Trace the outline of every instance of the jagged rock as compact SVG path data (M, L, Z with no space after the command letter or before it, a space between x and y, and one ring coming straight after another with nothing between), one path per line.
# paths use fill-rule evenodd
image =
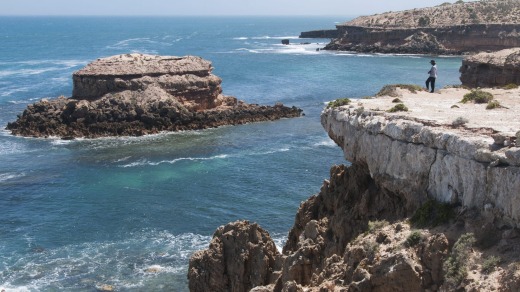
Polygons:
M520 48L514 48L491 53L481 53L464 58L460 69L461 75L460 79L463 85L470 87L485 87L504 86L510 84L520 84Z
M274 271L280 270L281 260L280 255L268 233L255 223L251 224L247 221L239 221L219 227L215 233L208 249L194 253L190 259L188 276L190 291L232 291L236 292L243 291L248 291L254 287L267 285L275 282L277 275Z
M55 136L64 138L83 137L92 138L106 136L137 136L165 131L189 130L272 120L288 117L298 117L302 111L294 107L290 108L279 104L271 106L250 105L238 100L234 97L222 95L221 79L211 73L212 67L210 62L201 58L192 56L183 57L157 56L137 54L127 54L99 59L73 74L74 88L72 98L46 99L29 106L16 121L6 126L15 135L40 137Z

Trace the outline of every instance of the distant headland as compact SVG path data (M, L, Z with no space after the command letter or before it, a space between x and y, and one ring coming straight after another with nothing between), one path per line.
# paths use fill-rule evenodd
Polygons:
M330 50L351 51L375 53L432 54L458 55L483 51L496 51L520 46L520 0L484 0L483 1L469 2L458 1L452 4L447 2L435 7L408 10L397 12L389 12L368 16L362 16L336 26L336 37L323 49ZM323 37L323 31L302 32L301 37ZM334 32L327 32L328 36L333 36Z

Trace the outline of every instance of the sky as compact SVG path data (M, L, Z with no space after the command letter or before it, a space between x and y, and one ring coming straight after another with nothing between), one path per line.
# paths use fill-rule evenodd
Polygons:
M312 15L323 16L327 15L338 16L355 16L402 10L435 6L447 2L452 3L456 0L319 0L218 0L90 0L0 0L0 15L118 15L155 15L159 16L172 15L185 15L189 16L198 15L204 16L213 15L219 16L238 15Z

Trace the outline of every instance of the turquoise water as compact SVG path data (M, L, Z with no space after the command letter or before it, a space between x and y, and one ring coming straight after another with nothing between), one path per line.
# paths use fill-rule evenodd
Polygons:
M326 102L339 97L359 97L375 94L384 84L397 83L422 84L427 77L431 56L406 56L341 53L318 51L328 40L300 40L296 38L301 31L332 27L347 18L329 17L312 18L220 17L211 18L93 17L2 17L0 23L0 128L15 119L27 105L45 97L70 96L72 89L71 74L96 58L130 52L169 55L197 55L213 61L215 75L222 77L224 93L252 103L273 104L277 102L301 107L306 115L300 118L191 132L163 134L144 137L66 141L13 137L3 130L0 135L0 287L10 291L94 291L103 284L112 285L119 291L187 291L186 275L188 260L192 252L206 247L215 229L220 225L239 219L255 221L270 232L280 248L291 225L300 202L318 191L332 164L345 163L341 151L327 136L320 124L319 115ZM460 57L436 57L439 69L438 87L450 84L458 84ZM282 38L290 38L293 45L281 46Z

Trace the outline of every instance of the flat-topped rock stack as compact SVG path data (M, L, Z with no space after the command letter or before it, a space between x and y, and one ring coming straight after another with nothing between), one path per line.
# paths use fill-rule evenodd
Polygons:
M27 107L17 121L8 124L7 128L15 135L41 137L55 136L65 138L84 137L91 138L107 136L136 136L166 131L191 130L300 116L301 110L294 107L290 108L279 104L272 106L251 105L222 94L221 79L211 73L213 68L210 62L199 57L192 56L180 57L137 54L124 54L96 60L73 74L73 93L71 98L62 97L51 100L44 99Z

